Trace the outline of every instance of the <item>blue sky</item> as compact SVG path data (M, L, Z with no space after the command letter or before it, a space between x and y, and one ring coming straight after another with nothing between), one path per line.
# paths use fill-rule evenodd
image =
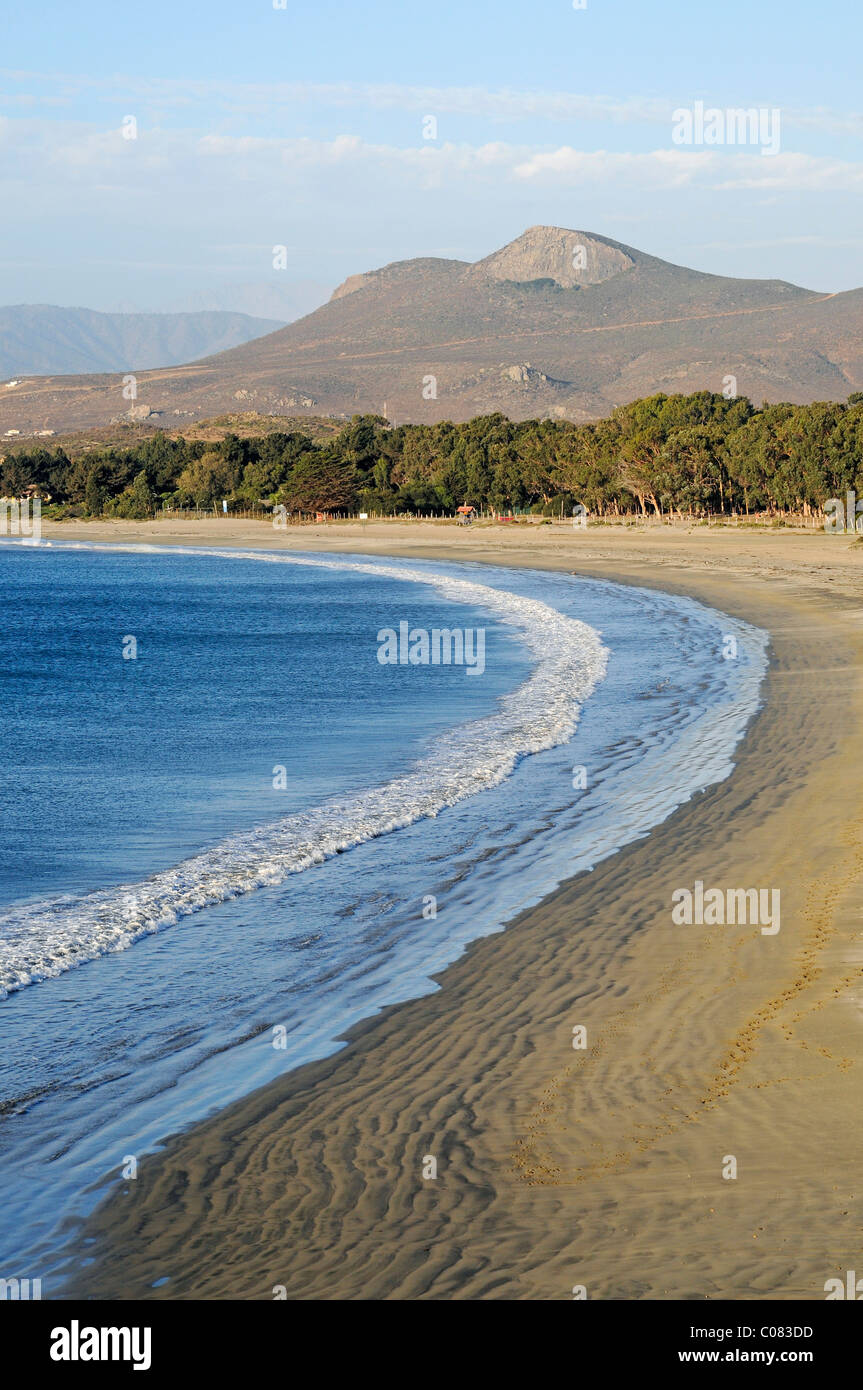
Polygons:
M480 258L537 222L601 233L670 260L725 274L776 277L828 291L863 284L863 106L859 93L860 7L845 0L704 4L674 0L590 0L579 10L568 0L509 3L369 0L363 5L268 0L60 4L53 1L5 16L0 78L0 302L51 302L114 308L241 307L260 312L308 309L348 274L416 254ZM780 152L764 155L757 144L678 145L671 114L700 100L712 108L754 107L780 111ZM274 245L288 247L287 269L272 266ZM137 138L123 139L122 122L133 115Z

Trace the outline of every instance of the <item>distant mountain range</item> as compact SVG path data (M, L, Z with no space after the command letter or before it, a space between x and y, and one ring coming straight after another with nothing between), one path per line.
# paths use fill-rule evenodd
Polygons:
M234 312L210 311L165 314L153 313L103 313L83 308L67 308L49 305L18 305L0 308L0 376L120 372L175 365L228 349L279 328L286 320L271 320Z
M436 257L410 260L352 276L319 309L284 328L186 366L143 372L138 379L137 416L167 425L240 409L269 415L383 413L396 422L467 418L499 409L514 419L545 416L582 420L606 414L616 405L653 392L689 392L702 389L749 395L754 401L840 399L863 387L863 289L829 295L780 281L736 280L679 267L594 233L539 226L475 264ZM14 387L0 387L0 432L92 427L126 412L116 376L23 379Z

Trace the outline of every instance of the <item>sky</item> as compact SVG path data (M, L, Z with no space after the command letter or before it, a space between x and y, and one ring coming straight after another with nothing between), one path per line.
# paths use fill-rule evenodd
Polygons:
M422 0L368 0L360 5L321 0L146 0L83 0L14 6L5 0L0 77L0 303L52 303L106 310L168 311L224 307L288 319L313 307L348 275L413 256L483 257L537 223L600 234L676 263L719 274L782 279L827 292L863 285L863 107L858 69L863 23L859 0L716 0L532 0ZM758 110L761 124L745 137L724 116L731 107ZM700 101L708 113L703 131L682 124Z

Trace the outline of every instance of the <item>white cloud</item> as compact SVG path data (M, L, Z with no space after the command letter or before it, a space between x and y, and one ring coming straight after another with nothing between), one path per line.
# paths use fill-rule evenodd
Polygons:
M661 148L639 153L580 149L570 145L547 149L503 142L386 144L347 133L328 139L241 135L150 129L141 121L137 140L125 140L119 128L110 131L89 125L28 118L17 120L0 118L0 140L5 148L1 179L27 178L33 188L61 183L157 190L222 180L224 186L258 184L263 192L329 181L335 169L342 176L422 189L452 183L528 186L557 189L590 187L675 189L689 187L720 191L760 190L767 194L815 191L856 192L863 188L863 163L789 152L769 157L744 149Z
M829 191L848 192L863 190L863 164L793 153L787 153L764 159L754 156L745 156L734 163L734 174L715 185L722 190L740 190L758 188L766 191L823 192Z
M514 167L515 176L527 180L564 183L575 186L591 182L625 182L654 187L673 188L696 184L716 190L760 189L777 192L831 191L842 192L863 188L863 164L821 157L789 153L766 157L759 154L730 148L720 153L714 150L657 150L641 154L585 151L564 146L552 151L540 151Z
M552 151L540 151L515 166L514 173L518 178L560 181L575 185L592 181L611 182L625 180L651 186L674 187L690 182L703 167L703 161L712 159L710 155L676 150L658 150L642 154L578 150L570 146L564 146Z

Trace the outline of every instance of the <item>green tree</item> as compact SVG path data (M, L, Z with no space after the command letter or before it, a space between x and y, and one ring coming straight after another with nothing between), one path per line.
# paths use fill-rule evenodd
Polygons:
M112 515L126 519L144 519L152 514L155 504L155 499L150 488L146 470L142 469L136 476L133 481L109 507Z
M280 497L292 512L352 510L356 503L360 480L357 470L352 462L341 457L338 449L330 445L311 455L304 455L294 467Z
M190 460L177 479L177 490L182 500L191 499L198 507L205 508L232 493L236 479L236 469L235 460L226 460L220 450L210 448L201 457Z

